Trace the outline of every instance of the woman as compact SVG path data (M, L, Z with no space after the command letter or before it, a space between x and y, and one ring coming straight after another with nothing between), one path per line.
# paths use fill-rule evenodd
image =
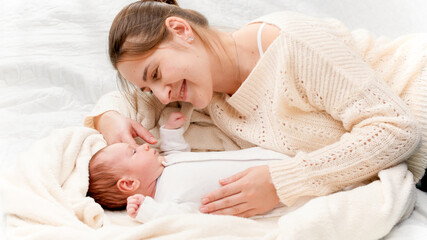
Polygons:
M325 195L341 190L350 185L375 178L378 172L406 160L415 152L421 140L421 131L416 119L409 110L409 105L421 123L426 123L427 114L422 108L422 103L427 101L421 88L426 88L425 79L425 56L416 55L419 62L416 68L404 69L410 73L401 74L386 64L370 61L368 49L359 44L343 25L331 19L315 19L293 13L276 13L260 18L232 33L221 32L210 28L206 19L197 12L180 8L175 1L140 1L129 5L117 15L110 30L109 45L110 59L127 91L127 95L137 112L126 116L120 115L121 110L113 107L106 108L94 117L88 118L87 125L93 126L101 132L109 143L124 141L135 144L133 137L139 136L150 144L156 142L152 135L134 119L155 115L167 104L178 101L187 102L209 114L214 124L240 147L257 145L289 155L293 158L264 166L254 167L220 181L223 187L205 196L200 210L205 213L224 214L248 217L269 211L280 202L291 207L299 197ZM425 152L425 145L408 162L417 182L425 171L426 159L419 152ZM148 93L142 93L139 89L153 94L161 103L156 102ZM141 109L154 109L151 113Z

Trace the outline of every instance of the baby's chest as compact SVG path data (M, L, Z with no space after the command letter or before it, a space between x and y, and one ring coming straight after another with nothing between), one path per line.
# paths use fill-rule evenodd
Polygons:
M218 180L222 178L228 177L236 173L244 170L251 166L266 164L266 162L260 161L245 162L233 161L203 161L199 162L185 162L171 165L165 168L162 174L157 181L155 199L156 201L161 202L191 203L198 209L201 205L201 198L205 195L220 187Z

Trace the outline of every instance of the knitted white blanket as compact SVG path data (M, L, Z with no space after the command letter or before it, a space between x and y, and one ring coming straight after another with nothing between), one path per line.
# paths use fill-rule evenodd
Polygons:
M404 164L379 172L379 180L368 185L323 197L316 198L294 209L289 209L288 213L279 218L254 220L228 216L219 216L199 214L187 214L164 217L145 224L136 223L123 212L107 212L86 195L88 184L88 162L92 154L105 145L102 136L92 129L80 127L73 127L54 131L50 136L38 141L21 155L15 167L3 173L0 178L0 191L2 198L2 207L7 216L7 234L10 239L171 239L343 239L377 239L384 236L403 218L407 217L412 210L415 202L415 192L412 175Z

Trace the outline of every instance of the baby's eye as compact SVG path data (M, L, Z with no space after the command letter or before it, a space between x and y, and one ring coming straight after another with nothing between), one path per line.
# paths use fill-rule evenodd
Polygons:
M136 154L136 149L133 149L133 154Z

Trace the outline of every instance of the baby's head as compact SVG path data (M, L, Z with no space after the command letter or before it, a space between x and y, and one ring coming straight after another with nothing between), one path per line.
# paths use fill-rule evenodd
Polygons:
M89 185L88 196L91 196L97 202L107 209L113 210L124 209L127 201L127 197L138 193L147 196L154 197L156 186L156 180L161 174L164 168L161 162L165 159L154 149L150 148L148 144L144 144L138 147L134 147L125 143L118 143L105 147L92 156L89 165Z

